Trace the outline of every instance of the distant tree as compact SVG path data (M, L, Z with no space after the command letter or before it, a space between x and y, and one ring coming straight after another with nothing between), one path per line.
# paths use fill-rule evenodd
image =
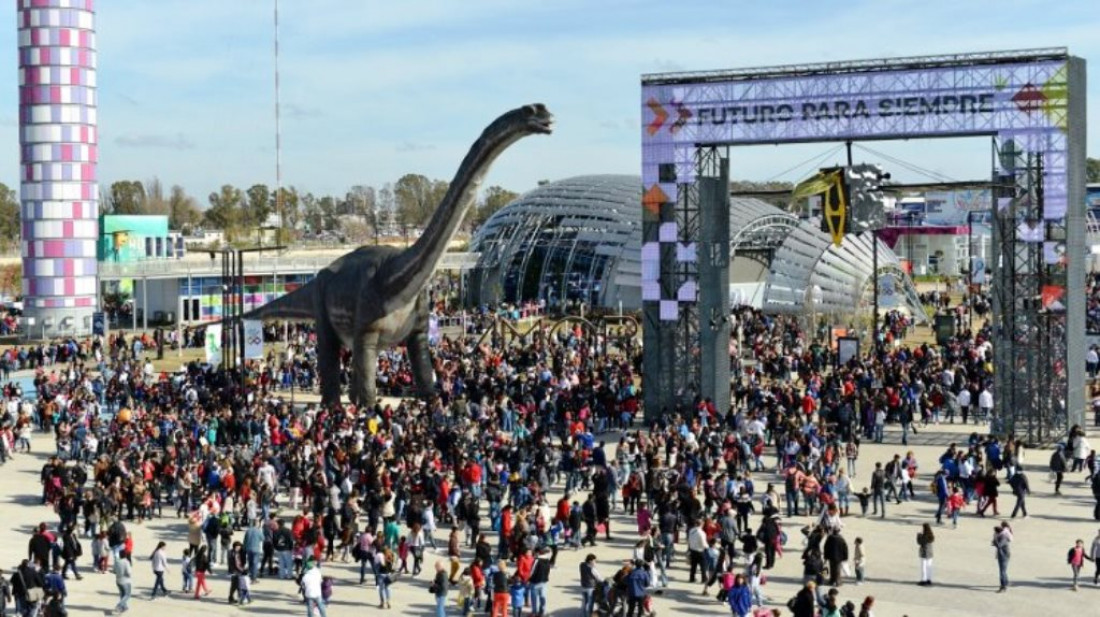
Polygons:
M108 209L109 213L122 215L144 214L145 189L142 183L138 181L116 181L110 185Z
M1100 183L1100 159L1094 158L1086 158L1086 182L1091 183Z
M516 199L519 195L502 187L494 185L487 188L484 192L481 200L477 205L469 221L471 228L475 228L483 224L496 212Z
M395 224L394 214L395 208L395 199L392 184L386 183L377 193L377 206L376 213L377 227L379 231L388 229L391 225Z
M338 226L339 205L339 201L332 196L324 196L318 200L318 206L321 212L322 218L322 229L328 231L336 230Z
M143 197L141 206L142 214L155 215L170 215L170 204L164 193L164 188L159 178L154 177L145 182L143 186Z
M301 220L300 201L298 190L294 187L282 187L277 193L277 198L273 206L276 208L275 213L281 217L282 227L286 230L296 230Z
M372 230L376 242L379 232L377 218L377 203L376 192L373 187L364 185L354 185L348 192L345 200L351 209L350 213L358 217L362 223Z
M434 201L435 193L434 183L427 177L419 174L406 174L396 182L393 189L395 201L395 219L403 234L407 235L409 228L423 225L427 221L437 202Z
M246 191L246 198L245 211L242 223L248 227L259 227L264 225L273 210L272 203L272 195L266 184L255 184Z
M7 297L13 297L21 293L22 271L21 263L16 262L0 265L0 295Z
M16 192L4 184L0 182L0 243L5 249L17 246L21 235L21 212L20 203Z
M227 184L221 187L220 191L210 194L209 199L210 206L204 213L204 223L215 229L226 231L228 236L230 232L235 232L242 222L242 208L244 200L242 191L234 186Z
M169 211L169 227L172 229L190 232L202 221L203 216L194 198L187 194L181 185L172 185L168 199Z
M323 230L323 215L319 207L317 198L311 193L308 192L300 197L301 208L302 212L302 218L310 232L316 234Z

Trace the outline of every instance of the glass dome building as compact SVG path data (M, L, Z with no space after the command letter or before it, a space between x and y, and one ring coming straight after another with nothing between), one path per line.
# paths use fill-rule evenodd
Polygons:
M506 302L544 301L550 309L567 302L584 302L587 306L629 310L641 309L641 179L631 175L595 175L574 177L538 186L498 211L476 232L469 249L479 255L477 266L469 274L466 300L472 305ZM772 313L851 314L853 307L871 307L872 245L867 235L848 235L838 248L814 221L800 218L759 199L731 198L731 300L753 305ZM914 288L893 251L878 241L880 306L886 308L904 307L921 321L926 319Z

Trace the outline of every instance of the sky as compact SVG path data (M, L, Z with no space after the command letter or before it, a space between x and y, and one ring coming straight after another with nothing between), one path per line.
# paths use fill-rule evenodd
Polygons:
M354 184L382 185L410 172L449 180L474 138L498 114L525 103L544 102L556 117L555 134L521 141L498 160L484 183L524 193L540 181L592 173L640 173L639 80L643 73L734 68L898 56L1062 46L1090 62L1088 151L1100 156L1100 11L1093 0L860 1L636 0L280 0L280 15L283 184L318 194L343 194ZM223 184L275 184L273 0L98 0L100 182L158 177L166 185L181 184L205 206L206 196ZM988 178L990 156L988 139L874 143L875 149L951 179ZM0 49L9 49L0 77L0 155L0 181L14 187L18 182L16 1L0 2ZM798 180L811 170L801 164L835 148L832 144L734 149L731 155L731 177L754 180ZM896 180L928 180L914 172L893 168ZM856 158L873 162L875 154L857 150Z

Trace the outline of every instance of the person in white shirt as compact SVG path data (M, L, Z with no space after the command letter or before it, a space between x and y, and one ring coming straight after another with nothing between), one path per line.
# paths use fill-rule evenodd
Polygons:
M320 566L311 559L305 563L305 573L302 575L301 582L303 593L307 608L307 617L313 617L315 608L319 613L320 617L327 617L325 604L322 591L323 575L321 571Z
M152 599L156 599L158 590L165 596L170 595L164 583L164 577L168 568L168 559L166 549L166 542L160 541L150 558L153 572L155 576L154 586L152 592Z
M963 424L965 424L967 417L968 411L971 405L971 394L968 388L963 387L957 395L957 401L959 410L961 411ZM952 417L950 422L954 423L954 418Z
M699 568L703 581L706 581L708 576L704 560L704 552L707 547L706 535L702 528L700 523L696 521L687 533L687 540L689 552L689 561L690 565L689 582L695 583L696 568Z
M982 390L978 398L979 413L982 422L989 419L993 410L993 396L988 387Z

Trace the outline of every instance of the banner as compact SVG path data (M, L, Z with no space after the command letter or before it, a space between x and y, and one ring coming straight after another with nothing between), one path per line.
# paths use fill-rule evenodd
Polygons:
M263 348L263 328L262 321L258 320L243 320L243 325L245 345L245 355L246 359L262 359L264 355Z
M205 353L207 363L217 366L221 364L222 360L222 324L207 325L205 339Z
M430 346L437 346L441 339L441 334L439 320L435 314L431 314L429 317L428 334L428 341Z

